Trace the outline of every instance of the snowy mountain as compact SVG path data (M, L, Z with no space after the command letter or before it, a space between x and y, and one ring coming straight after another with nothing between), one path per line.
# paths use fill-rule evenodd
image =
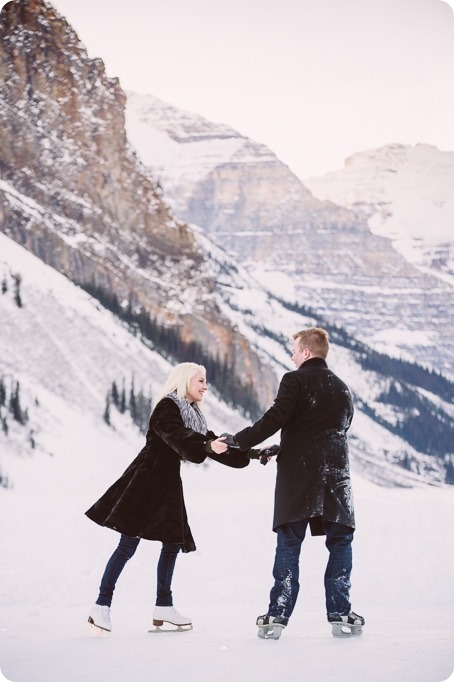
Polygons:
M21 411L29 413L23 424L8 410L9 400L0 406L2 425L0 436L0 474L4 485L20 488L33 486L34 473L43 467L50 476L70 476L73 470L94 457L105 463L109 471L116 465L120 470L142 446L143 437L128 413L122 414L111 405L109 427L104 420L106 401L114 381L120 389L124 380L129 403L132 381L137 395L141 390L154 401L172 365L143 342L134 329L127 326L83 290L4 235L0 234L0 278L2 285L0 296L0 377L9 397L19 383ZM209 421L215 429L236 428L247 422L211 395L206 407ZM20 278L20 307L17 301L14 279Z
M318 199L332 201L367 217L369 226L374 234L389 238L395 248L409 261L430 271L433 275L454 283L454 195L453 190L454 168L454 152L439 151L435 146L420 144L413 146L394 144L355 154L347 159L343 169L322 177L305 179L305 184Z
M404 252L398 252L388 233L372 230L367 221L369 215L334 203L316 198L286 166L266 147L223 125L210 122L194 113L182 111L151 96L127 92L126 123L129 139L151 174L159 180L165 195L178 217L200 226L225 250L232 254L272 290L285 279L293 283L287 295L315 309L321 315L346 327L349 332L378 349L406 358L424 357L424 362L451 375L454 370L453 328L447 321L453 319L452 284L430 270L422 272ZM435 196L438 191L445 198L431 218L438 221L442 215L440 231L444 234L452 213L445 189L449 179L449 162L438 161L439 172L430 181ZM405 207L408 203L409 192L401 190L399 184L399 201ZM414 208L407 208L408 219ZM406 186L412 181L408 176Z
M106 79L101 60L89 60L71 27L45 2L29 0L20 11L13 2L3 18L7 31L0 50L0 66L11 76L0 100L0 156L3 170L0 182L1 231L67 277L90 293L104 306L105 320L115 320L115 329L131 329L144 340L138 358L154 349L153 364L196 358L207 366L210 380L223 400L257 417L271 403L280 377L289 368L288 335L306 324L324 325L330 332L333 348L329 361L354 391L357 413L352 438L353 465L367 477L386 486L453 483L452 446L448 436L452 423L452 386L445 377L405 360L398 360L375 349L315 305L303 305L298 277L297 249L282 267L274 261L256 262L253 276L213 241L220 234L176 220L164 199L171 195L157 187L155 175L138 161L126 138L124 126L124 95L115 79ZM111 349L99 320L99 333L92 340L94 359L86 350L87 329L77 332L77 310L47 312L48 301L38 278L30 290L29 273L39 266L31 260L20 267L20 258L3 234L2 302L5 306L4 358L8 358L17 338L34 339L32 351L21 351L34 362L23 367L17 359L0 370L0 393L7 391L2 412L3 437L13 444L7 452L53 452L53 436L44 437L41 426L47 419L32 418L39 406L57 400L55 414L66 413L73 400L61 378L67 375L70 387L81 385L74 394L89 413L125 428L125 414L119 419L114 407L106 404L109 387L134 384L144 406L156 390L138 382L147 371L131 349L128 333L121 338L125 350L118 360L115 343ZM334 259L331 242L368 242L358 269L361 282L386 240L372 236L352 212L315 199L271 152L232 131L146 98L146 111L153 111L157 132L150 150L161 148L161 160L184 149L191 159L201 149L199 164L180 164L182 186L192 176L196 184L206 173L228 168L244 196L257 200L250 183L262 188L264 220L273 214L273 200L298 219L297 204L311 222L306 225L307 254L316 260L323 245L324 267ZM251 237L256 247L272 254L303 233L274 232L275 224L268 237ZM14 469L0 461L0 475L3 486L15 481ZM60 434L74 433L71 408ZM362 310L351 302L344 308L358 318ZM40 74L32 67L28 80L23 76L35 61L43 66ZM55 358L55 369L41 362L42 355ZM70 107L65 84L75 81ZM244 206L243 216L250 221L258 214ZM51 374L51 396L46 398L47 372ZM415 343L407 330L398 341ZM75 329L77 341L73 347L67 331ZM46 345L55 326L55 348ZM18 127L13 104L21 113ZM78 291L68 288L68 301ZM113 372L116 366L129 375ZM17 126L15 145L10 144ZM225 182L227 195L233 186ZM413 303L408 296L408 315Z
M0 277L8 285L0 297L2 325L0 335L1 378L11 394L16 383L20 384L21 409L28 412L28 421L23 425L2 407L0 416L8 425L1 435L0 476L14 485L18 466L21 471L30 458L41 463L58 452L56 469L76 466L65 444L66 439L71 439L71 448L107 453L123 451L126 458L137 448L141 437L128 414L119 414L112 404L110 418L112 428L103 423L107 397L114 381L120 386L124 380L128 393L133 379L136 392L142 390L156 396L170 366L132 326L128 327L87 294L4 235L0 235ZM427 373L413 376L418 388L398 376L399 367L396 363L386 371L380 368L368 369L365 359L368 349L359 346L339 329L333 329L330 365L350 386L355 398L356 414L351 433L352 467L366 477L383 485L415 486L426 482L439 484L452 478L450 450L443 435L443 420L450 422L453 411L440 385ZM278 377L292 368L289 358L288 340L282 330L321 322L308 311L292 310L257 286L247 273L233 263L200 233L198 239L211 257L211 262L219 283L219 304L224 314L236 324L253 349ZM209 421L218 431L233 430L247 422L211 394L207 407ZM437 443L435 450L430 439L412 438L411 428L393 429L395 425L411 424L414 409L419 409L424 428L432 433ZM13 277L20 278L20 307L16 301ZM401 405L396 398L396 390L406 397ZM94 434L94 443L86 442Z
M89 522L83 513L122 472L144 441L128 416L112 412L112 427L103 422L105 395L114 379L135 377L136 387L149 387L154 396L170 365L97 301L6 236L0 235L0 279L7 282L0 296L0 369L8 387L10 378L20 382L21 406L28 411L29 422L20 425L8 414L9 434L0 433L0 466L12 487L0 490L2 560L0 564L0 677L16 682L76 682L107 677L113 682L124 682L125 676L143 682L150 678L175 679L256 682L270 676L296 682L302 679L351 681L352 675L372 681L445 680L452 666L452 558L448 541L453 508L452 491L445 486L382 487L366 480L358 468L362 448L368 448L369 467L362 472L383 482L383 474L405 485L416 482L416 475L373 457L386 433L357 411L355 432L363 434L363 444L352 438L353 486L358 527L355 537L352 593L353 607L367 618L361 641L340 642L332 638L324 611L323 576L326 552L322 538L306 538L302 553L301 590L298 604L277 648L256 637L255 619L267 606L275 539L271 529L275 464L264 467L255 462L243 470L232 470L212 462L208 467L189 465L182 468L186 505L198 552L178 557L173 584L175 605L193 617L194 631L157 638L149 634L160 543L144 541L119 580L112 609L113 633L107 640L93 639L85 629L86 617L96 596L101 573L118 540L118 534ZM276 318L273 332L292 320L283 318L283 309L263 291L254 291L257 308L244 320L251 334L274 357L280 344L252 327L257 313ZM232 279L224 270L232 266L213 245L213 265L224 271L224 305L246 310L248 295L241 287L249 275L240 271ZM207 422L216 429L242 427L244 420L209 393L206 398ZM353 381L357 368L337 344L333 344L331 361ZM373 375L359 371L354 388L372 392ZM289 359L281 347L279 358L283 366ZM34 430L35 447L30 447L30 428Z
M16 682L147 681L151 678L253 682L266 678L382 682L443 680L452 671L452 555L448 539L452 523L454 473L451 435L454 418L452 384L440 374L390 355L409 348L408 359L431 341L424 318L433 315L432 337L440 350L448 348L440 333L445 314L437 296L447 295L445 284L425 279L390 250L387 239L369 234L364 217L314 198L270 151L230 130L154 103L153 124L141 141L150 145L149 169L144 168L129 145L124 128L124 96L116 79L106 79L101 60L89 60L72 28L45 1L12 0L2 14L0 54L0 276L0 677ZM331 637L324 613L323 572L326 559L323 540L308 537L303 548L302 589L297 607L278 647L256 639L255 619L266 607L275 541L271 528L275 466L254 463L240 472L215 464L182 467L186 504L198 552L178 558L174 581L176 606L193 617L194 631L155 639L149 634L159 543L143 542L118 583L113 608L114 633L108 640L91 639L83 629L106 562L119 536L88 521L83 513L127 467L144 442L131 409L131 394L154 401L173 360L171 351L223 351L230 364L223 366L244 398L243 376L252 377L260 399L270 404L277 381L290 366L288 335L307 324L326 325L332 341L329 364L352 388L356 408L350 437L353 486L358 526L354 544L353 607L367 618L365 632L360 641L339 642ZM205 402L208 424L217 432L237 430L250 422L210 390ZM202 228L176 220L167 203L171 198L183 208L185 187L190 188L189 204ZM366 329L380 325L382 307L388 314L382 349ZM320 286L321 305L301 287L318 288L317 257L327 278ZM126 391L126 411L115 408L112 383ZM424 301L402 285L411 278L416 287L428 286ZM429 347L416 358L436 365L439 360ZM238 262L253 252L257 258L253 273ZM390 316L385 287L403 316ZM209 384L217 360L206 353ZM224 252L228 238L240 250L232 257ZM160 164L161 191L152 170L155 158ZM346 263L336 270L342 241ZM385 268L389 280L377 283L378 273ZM204 196L209 219L203 225ZM402 282L394 277L400 266Z
M354 466L365 476L382 484L412 485L416 483L415 472L428 481L454 480L451 431L454 426L453 386L445 378L422 367L377 352L350 335L343 328L332 324L309 307L293 304L271 293L244 269L193 226L200 243L208 255L212 273L216 280L220 307L239 329L267 365L273 367L277 376L293 368L289 360L289 337L286 331L312 326L322 326L329 331L331 344L329 363L336 373L346 380L355 397L356 414L351 433L351 444ZM401 468L398 472L393 466L397 464ZM427 458L427 452L437 456Z
M150 318L152 324L173 331L183 345L198 344L210 358L220 358L232 367L235 350L235 365L243 383L250 386L256 375L261 374L264 396L270 399L276 387L275 379L249 351L244 341L222 316L212 294L215 284L207 274L207 266L189 227L174 217L153 180L148 175L127 140L124 122L125 97L117 79L107 78L102 60L89 58L72 27L45 0L28 0L24 3L9 3L2 13L0 53L0 70L4 83L0 96L0 229L74 282L137 313L142 312Z

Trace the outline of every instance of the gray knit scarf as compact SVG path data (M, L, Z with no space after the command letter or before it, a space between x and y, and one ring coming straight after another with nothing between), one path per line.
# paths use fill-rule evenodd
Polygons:
M178 398L176 390L170 393L166 396L174 401L178 407L185 426L195 431L204 435L207 433L208 429L206 420L197 403L191 403L185 398Z

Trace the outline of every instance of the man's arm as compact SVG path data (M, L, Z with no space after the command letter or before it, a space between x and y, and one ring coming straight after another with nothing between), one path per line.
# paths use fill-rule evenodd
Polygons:
M299 383L294 372L284 374L278 392L273 405L260 419L251 426L246 428L235 434L235 438L241 449L247 449L263 441L274 434L286 424L293 415L298 401L299 393Z

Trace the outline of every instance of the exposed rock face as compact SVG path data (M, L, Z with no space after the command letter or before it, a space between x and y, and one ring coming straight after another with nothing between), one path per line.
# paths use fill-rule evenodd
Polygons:
M332 201L365 216L373 233L391 239L394 247L409 261L430 269L431 273L454 283L454 196L453 189L454 167L454 152L442 151L431 145L419 144L413 146L398 144L391 144L383 147L355 154L347 159L342 169L318 178L306 179L305 183L318 198Z
M351 333L378 348L397 353L404 351L407 358L417 357L439 369L450 372L454 370L454 331L448 321L453 319L451 288L448 283L422 271L395 249L388 235L373 233L367 223L368 215L314 197L298 178L265 147L224 126L218 126L194 114L183 112L151 96L128 93L126 123L128 135L142 160L157 175L178 216L201 226L217 243L258 272L284 272L292 279L299 302L311 306L320 314L346 327ZM272 288L273 275L265 275L262 280Z
M222 315L213 296L214 283L208 272L205 259L187 225L175 219L128 143L124 123L125 96L117 79L107 79L102 60L89 59L75 32L51 5L41 0L16 0L6 4L1 13L0 78L2 85L0 104L0 218L2 230L72 280L81 283L93 283L118 296L119 300L142 306L158 320L180 326L182 337L203 343L212 353L232 359L236 348L238 370L245 380L261 374L263 381L263 400L268 403L275 390L276 378L260 362L247 343Z

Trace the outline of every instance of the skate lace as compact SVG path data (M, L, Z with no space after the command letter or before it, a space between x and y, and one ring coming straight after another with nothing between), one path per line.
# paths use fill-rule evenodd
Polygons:
M179 613L172 605L171 610L171 612L170 612L173 617L180 618L184 618L181 613Z

